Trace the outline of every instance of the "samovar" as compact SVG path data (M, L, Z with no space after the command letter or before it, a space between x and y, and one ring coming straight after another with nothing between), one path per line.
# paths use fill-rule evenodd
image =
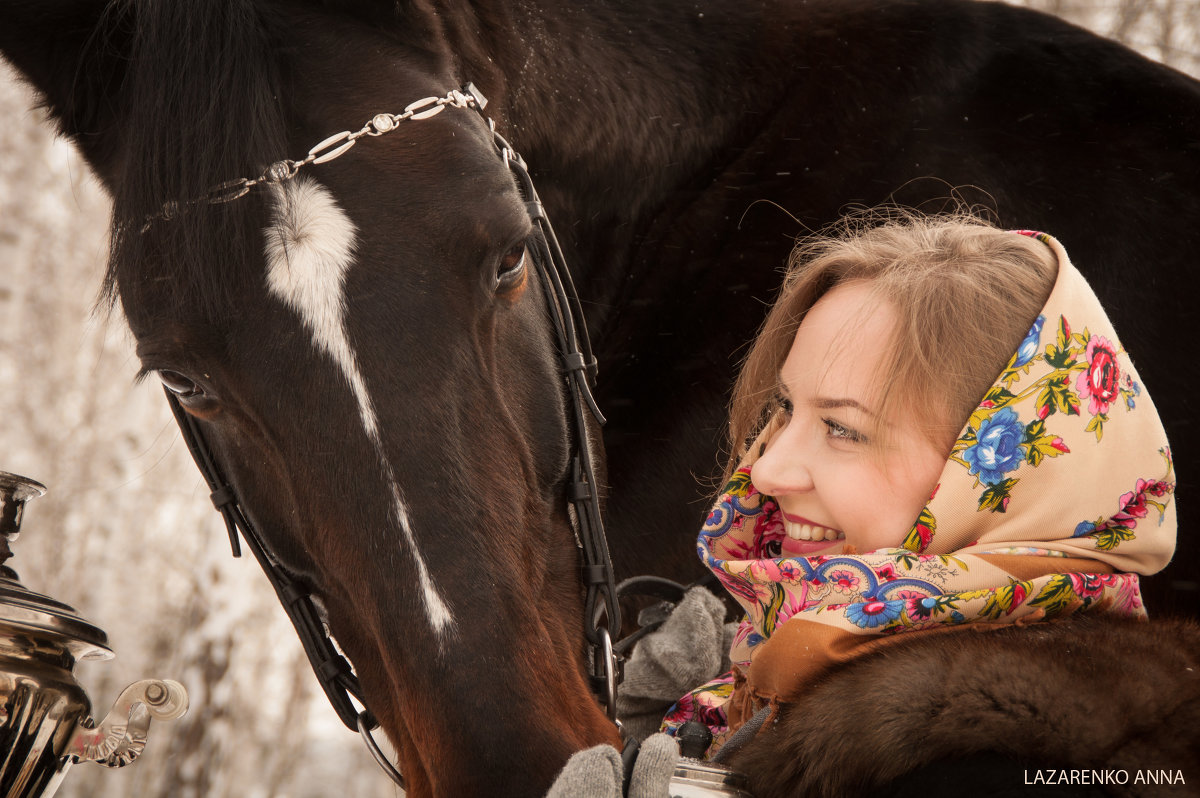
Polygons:
M111 767L125 766L137 758L145 747L150 720L178 718L186 712L189 697L178 681L149 679L138 681L123 690L104 719L97 723L92 719L90 699L72 674L76 661L112 659L105 632L77 614L72 607L24 588L6 561L12 556L11 545L19 533L25 502L46 492L42 484L20 476L0 471L0 797L19 798L53 795L73 762L92 761Z

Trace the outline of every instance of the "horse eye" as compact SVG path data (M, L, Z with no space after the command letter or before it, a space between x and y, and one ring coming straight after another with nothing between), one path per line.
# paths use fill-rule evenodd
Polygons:
M167 389L180 398L189 398L201 395L203 391L195 382L178 372L163 370L158 372L161 381Z
M502 286L516 282L520 277L525 265L526 257L526 245L522 242L508 251L500 260L497 270L497 278Z

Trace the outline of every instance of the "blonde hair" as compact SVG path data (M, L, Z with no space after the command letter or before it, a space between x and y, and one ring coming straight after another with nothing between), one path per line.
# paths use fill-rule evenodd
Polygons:
M898 408L914 414L930 441L946 449L1024 338L1051 291L1057 272L1057 261L1049 247L1033 238L999 230L984 220L964 213L928 217L915 212L891 210L843 220L833 232L802 240L792 253L783 286L744 362L733 392L730 417L731 455L726 477L735 469L756 436L772 418L778 389L779 373L806 312L825 294L839 284L860 281L870 284L873 300L889 303L895 311L896 325L883 362L890 364L879 377L879 418Z

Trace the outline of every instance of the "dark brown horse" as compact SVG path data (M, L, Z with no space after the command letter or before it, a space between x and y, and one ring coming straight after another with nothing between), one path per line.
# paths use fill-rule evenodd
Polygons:
M1054 232L1097 287L1159 404L1184 469L1196 447L1191 390L1177 337L1195 288L1193 260L1200 249L1200 84L1047 16L986 3L613 0L594 2L459 0L210 0L106 3L101 0L6 0L0 4L0 49L44 96L60 129L77 143L115 200L109 285L136 336L144 373L159 376L201 428L276 560L319 598L364 687L366 702L396 746L413 795L538 795L572 751L617 737L584 684L578 556L564 494L569 436L563 386L540 283L529 271L530 217L480 115L452 107L226 204L199 203L166 215L164 202L187 203L382 114L473 81L492 101L487 112L528 161L579 281L600 363L598 398L605 411L610 533L621 576L648 570L679 578L700 571L690 554L723 429L724 400L739 352L754 331L799 226L821 227L851 203L924 202L956 186L976 186L1006 225ZM1151 584L1152 601L1195 610L1195 547L1189 543L1165 577Z

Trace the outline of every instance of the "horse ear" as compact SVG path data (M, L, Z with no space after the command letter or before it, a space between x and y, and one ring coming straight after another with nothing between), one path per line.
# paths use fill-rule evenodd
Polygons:
M38 92L60 132L73 140L102 178L111 166L119 136L107 135L113 128L130 42L132 12L130 3L107 3L102 0L15 0L0 10L0 52Z

